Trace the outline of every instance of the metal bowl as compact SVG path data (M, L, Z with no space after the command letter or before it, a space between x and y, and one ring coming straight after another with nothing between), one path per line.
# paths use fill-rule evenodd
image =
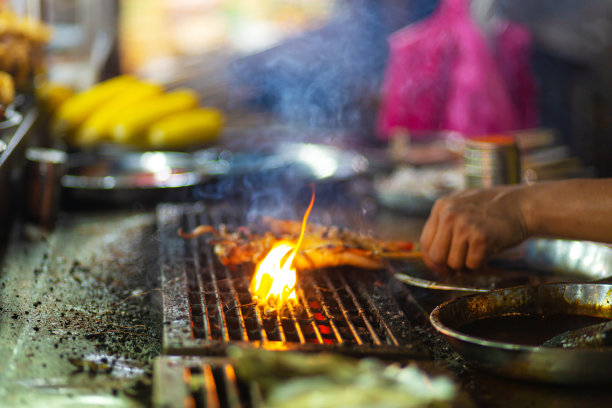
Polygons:
M612 382L612 348L554 348L526 345L520 341L506 342L493 340L494 336L474 335L465 330L466 325L482 319L511 315L557 315L602 317L612 319L612 285L601 283L557 283L537 286L524 286L498 290L459 297L444 303L435 308L430 315L430 321L437 330L444 335L454 349L463 356L468 364L495 374L516 379L565 384L599 384Z

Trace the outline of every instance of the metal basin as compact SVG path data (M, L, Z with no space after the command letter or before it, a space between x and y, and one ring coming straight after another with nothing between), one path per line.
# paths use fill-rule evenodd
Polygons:
M612 347L604 348L549 348L523 344L518 337L516 341L503 341L493 340L495 336L474 335L465 328L471 323L483 319L515 315L563 315L581 317L591 317L612 318L612 285L603 283L556 283L537 286L524 286L498 290L459 297L441 304L431 312L430 321L437 330L445 336L453 348L464 357L467 363L495 374L518 379L565 384L599 384L612 382ZM542 325L547 325L546 320L542 320Z

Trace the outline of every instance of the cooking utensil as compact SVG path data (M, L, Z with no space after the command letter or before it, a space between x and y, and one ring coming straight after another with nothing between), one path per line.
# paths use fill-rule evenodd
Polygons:
M479 271L458 271L450 273L438 274L426 267L424 263L418 262L391 265L395 278L409 285L437 290L454 291L465 293L487 292L491 290L527 284L537 284L559 282L589 282L601 280L612 275L612 247L602 244L583 241L552 239L530 239L518 247L501 254L496 258L490 261L487 267Z
M556 283L537 286L523 286L463 296L446 302L435 308L430 315L430 320L435 329L444 335L454 349L463 356L468 364L495 374L518 379L567 384L588 384L607 383L612 381L612 348L550 348L526 343L523 337L531 336L534 329L554 332L551 321L566 322L553 317L565 316L568 320L581 319L612 318L612 285L601 283ZM483 319L502 319L509 316L529 316L540 320L537 325L525 326L516 325L510 332L511 340L497 340L499 334L495 330L507 330L509 327L490 325L491 332L476 334L466 328Z

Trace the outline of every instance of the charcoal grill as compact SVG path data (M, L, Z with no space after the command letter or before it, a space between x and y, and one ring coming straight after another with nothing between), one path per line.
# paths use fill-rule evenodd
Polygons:
M226 360L210 358L197 358L166 356L155 359L154 368L154 405L161 407L215 407L242 408L263 406L262 393L256 384L242 381L237 377L233 366Z
M254 269L253 264L227 267L219 262L206 236L184 240L177 235L178 229L189 230L201 224L216 225L223 223L230 229L245 224L244 211L231 205L209 205L196 204L163 204L158 207L157 214L159 228L164 318L163 348L166 355L223 355L229 344L247 344L268 349L311 351L335 351L349 354L385 356L426 357L426 348L420 345L412 324L426 321L426 315L403 285L395 281L384 271L372 271L343 268L323 269L298 273L297 292L298 304L285 306L280 312L265 313L253 300L249 291L249 286Z

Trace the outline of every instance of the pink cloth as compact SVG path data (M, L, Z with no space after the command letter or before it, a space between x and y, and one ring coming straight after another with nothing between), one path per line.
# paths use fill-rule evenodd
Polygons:
M524 28L513 23L499 22L490 44L476 24L472 21L469 11L469 0L443 0L438 8L430 18L416 23L394 33L389 38L390 54L382 87L382 95L378 121L378 133L383 138L388 138L395 127L411 130L455 130L469 136L527 128L536 126L538 119L536 86L529 65L530 33Z

